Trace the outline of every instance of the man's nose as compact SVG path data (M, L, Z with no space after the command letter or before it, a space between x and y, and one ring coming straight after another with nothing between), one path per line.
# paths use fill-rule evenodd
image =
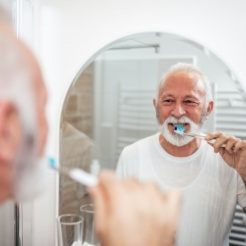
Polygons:
M181 117L181 116L185 115L185 111L182 106L181 104L176 104L173 110L172 111L172 115L177 118Z

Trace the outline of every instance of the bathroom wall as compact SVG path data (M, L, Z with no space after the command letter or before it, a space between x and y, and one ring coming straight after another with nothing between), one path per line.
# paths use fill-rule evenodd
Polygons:
M65 104L61 122L61 133L60 138L62 139L60 147L60 165L67 168L77 167L90 172L90 168L92 147L93 124L94 120L93 115L93 103L94 99L93 94L93 78L94 74L93 69L93 63L87 67L85 72L79 77L77 83L73 86ZM82 186L72 180L68 177L61 175L59 179L59 214L70 213L78 213L81 205L87 201L88 201L88 195L84 186Z
M50 96L47 113L50 126L50 135L47 147L47 153L58 156L60 115L65 96L70 85L81 66L97 51L111 42L124 36L138 32L153 31L161 31L175 33L182 35L203 44L213 51L230 66L246 89L246 74L245 63L246 51L245 47L246 39L245 25L246 21L246 2L242 0L216 0L199 1L195 0L172 1L164 0L126 0L122 1L106 0L87 0L47 0L33 1L34 16L35 20L32 24L34 38L32 44L35 51L42 65ZM52 172L46 176L49 183L49 190L33 204L32 233L28 234L32 241L31 245L42 245L51 246L55 245L55 217L57 213L57 203L58 199L57 180ZM25 28L23 24L22 33L25 37Z

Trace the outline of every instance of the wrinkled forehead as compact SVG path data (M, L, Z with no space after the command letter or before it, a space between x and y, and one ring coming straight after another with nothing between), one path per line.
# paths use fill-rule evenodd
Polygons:
M204 83L200 75L194 72L180 71L168 75L168 76L163 79L159 88L159 94L170 91L171 92L175 92L176 91L182 93L182 92L187 93L197 92L198 93L202 95L206 94L206 91Z

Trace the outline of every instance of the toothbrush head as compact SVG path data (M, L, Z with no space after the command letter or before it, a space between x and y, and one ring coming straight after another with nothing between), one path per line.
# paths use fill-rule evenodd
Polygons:
M53 157L49 157L47 158L49 167L51 167L53 169L57 169L57 165L56 161Z
M184 135L185 127L184 129L184 124L180 123L176 123L175 125L174 123L174 132L180 135Z

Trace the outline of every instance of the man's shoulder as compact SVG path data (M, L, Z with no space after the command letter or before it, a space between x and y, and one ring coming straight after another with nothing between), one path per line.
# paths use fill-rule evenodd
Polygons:
M139 166L141 162L142 158L145 159L145 156L148 154L146 150L147 149L158 140L158 134L154 134L154 135L149 136L136 141L135 142L131 144L126 146L121 153L118 164L118 172L124 172L128 174L125 176L134 176L134 175L139 173ZM124 171L122 170L120 169L124 169Z
M147 148L151 145L156 141L158 141L155 139L158 139L158 135L157 133L155 134L138 140L133 143L126 146L124 148L122 152L122 155L125 156L133 156L137 155L139 151L141 152L146 148Z

